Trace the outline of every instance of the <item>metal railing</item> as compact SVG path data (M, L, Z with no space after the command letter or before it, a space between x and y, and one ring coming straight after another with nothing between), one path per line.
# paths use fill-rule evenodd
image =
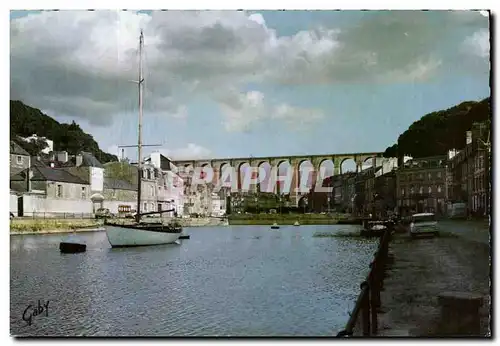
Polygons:
M388 250L392 232L394 228L394 223L388 221L386 230L380 240L378 248L370 265L370 270L365 280L360 285L360 292L345 328L337 334L337 337L368 336L376 335L378 332L378 315L381 305L380 293L383 287L383 283L385 267L388 262Z

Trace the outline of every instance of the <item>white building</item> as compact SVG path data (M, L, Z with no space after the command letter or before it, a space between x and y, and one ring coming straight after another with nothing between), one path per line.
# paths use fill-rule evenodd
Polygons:
M217 193L212 193L211 196L211 216L215 217L219 217L224 215L226 210L225 205L226 204L224 199L220 197Z
M157 199L158 211L161 209L163 210L174 209L178 216L182 216L184 209L184 183L182 178L177 173L178 169L169 158L158 152L154 152L145 160L147 164L157 169L160 173L156 180L157 184L157 191L156 195ZM169 216L173 216L175 212L171 212L166 214Z
M40 137L36 135L38 134L33 134L33 135L29 137L23 138L26 142L29 142L33 140L39 140L37 139L43 140L47 143L47 147L41 151L44 152L42 153L48 154L53 151L53 141L48 139L45 137Z

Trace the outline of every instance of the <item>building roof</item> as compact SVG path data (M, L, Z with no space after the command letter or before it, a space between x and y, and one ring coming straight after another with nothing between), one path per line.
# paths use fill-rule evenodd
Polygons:
M32 156L31 159L31 166L34 167L48 167L48 162L50 165L49 161L43 158L39 158L38 156Z
M82 151L78 154L81 155L82 159L81 165L77 167L91 167L104 168L104 167L100 161L98 161L92 153ZM76 165L76 156L74 155L69 155L68 160L69 161L64 162L60 162L56 160L51 160L55 165L57 167L67 168L70 167L75 167Z
M104 177L104 188L110 189L127 190L133 191L137 191L137 187L127 181L118 179Z
M24 170L18 170L14 172L11 172L10 179L10 181L25 181L26 179L26 175L27 171L26 169Z
M10 143L10 154L19 155L30 156L30 154L18 144L15 142L11 140Z
M82 165L80 166L87 167L93 167L104 168L104 167L96 158L92 153L86 152L81 152L82 158Z
M33 166L32 168L33 174L32 181L48 181L63 182L76 184L80 184L89 185L84 180L62 169L46 167L41 167Z

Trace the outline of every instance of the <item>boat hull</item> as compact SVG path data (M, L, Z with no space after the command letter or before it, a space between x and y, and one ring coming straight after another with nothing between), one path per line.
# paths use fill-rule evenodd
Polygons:
M166 232L158 230L152 230L119 226L106 226L106 232L109 243L113 247L130 247L139 246L158 245L175 243L179 238L182 232Z

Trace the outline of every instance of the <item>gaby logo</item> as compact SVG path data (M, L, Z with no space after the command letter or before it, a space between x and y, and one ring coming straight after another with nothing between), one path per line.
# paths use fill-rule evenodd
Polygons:
M299 174L294 176L292 170L287 170L284 175L279 174L278 168L274 167L269 173L262 167L249 167L244 174L238 174L237 170L233 167L226 167L221 173L218 178L212 167L209 166L197 167L192 171L190 182L190 188L194 193L197 189L198 185L214 184L214 192L218 192L222 188L230 188L231 192L247 192L252 191L252 187L256 188L260 183L266 183L263 190L261 186L261 192L273 192L277 190L279 184L281 193L309 193L314 187L314 192L331 192L333 188L328 186L322 186L325 179L331 175L326 175L326 168L321 167L318 173L313 167L306 167L301 170ZM295 186L291 185L295 182Z
M43 316L48 317L49 313L49 301L46 301L48 302L42 304L40 300L38 300L38 305L34 306L32 305L28 305L24 311L22 317L23 320L27 322L28 326L29 326L33 323L33 318L37 316Z

